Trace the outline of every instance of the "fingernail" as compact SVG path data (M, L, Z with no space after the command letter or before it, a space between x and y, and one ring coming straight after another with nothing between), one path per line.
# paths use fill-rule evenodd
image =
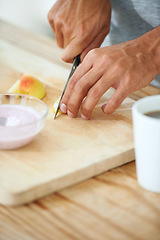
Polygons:
M67 109L67 114L69 117L74 118L76 116L68 110Z
M85 120L88 120L88 118L82 114L81 113L81 118Z
M63 102L60 107L60 109L63 113L67 113L67 107Z
M104 111L105 108L107 104L103 104L105 105L102 105L102 110Z

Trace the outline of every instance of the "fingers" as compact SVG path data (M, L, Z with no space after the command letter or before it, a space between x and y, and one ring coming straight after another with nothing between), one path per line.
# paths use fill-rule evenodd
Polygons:
M64 48L64 37L62 29L63 29L63 23L61 19L59 18L61 17L56 17L56 16L55 12L54 7L52 7L48 14L48 20L55 34L56 40L57 43L59 47Z
M108 103L103 105L102 107L102 111L107 114L110 114L114 112L121 104L128 95L128 93L123 90L125 89L120 89L120 86L114 93L108 102Z
M94 40L90 40L90 38L85 38L77 35L76 37L71 39L68 45L68 41L65 45L66 47L62 55L62 59L63 61L71 63L75 57L76 56L80 54L81 54L81 61L82 61L89 51L96 48L100 47L103 41L106 36L106 30L105 28L102 30L92 39Z
M77 36L69 40L68 45L66 46L62 55L62 60L69 63L72 63L74 58L78 55L82 53L84 48L85 48L86 45L88 45L88 40L86 39L81 38L83 37Z
M83 65L86 67L80 66L82 67L76 70L76 74L73 75L69 82L66 90L64 95L62 99L61 107L61 111L65 113L68 111L74 115L71 117L76 117L77 114L81 103L87 94L89 90L101 76L99 72L98 71L95 75L93 72L92 66L88 64L88 67L87 65ZM85 75L84 73L85 70Z
M80 107L81 105L81 117L84 119L90 119L93 110L96 105L103 94L108 90L111 85L111 82L108 78L108 82L104 75L103 77L101 71L94 71L94 70L91 65L88 64L88 66L84 64L84 69L82 64L80 69L79 68L70 80L65 93L64 97L62 98L61 109L62 113L66 113L71 117L76 117L78 113Z
M68 102L74 87L77 82L92 68L92 66L89 61L85 61L85 59L78 67L73 75L70 79L64 95L61 102L65 104L69 103Z
M82 102L82 106L83 106L83 100L86 96L86 100L88 98L88 94L91 88L92 90L93 88L93 87L99 79L101 77L100 73L96 73L96 74L93 73L93 69L91 69L88 73L77 82L74 87L74 90L71 95L67 104L67 108L75 117L77 114ZM89 119L91 114L89 113L93 111L92 110L89 104L87 104L87 110L85 111L83 110L81 111L83 115L85 115L87 119ZM100 92L100 96L94 96L90 95L89 97L91 102L96 101L98 97L100 98L101 94L101 93L98 89L98 92ZM93 90L92 91L93 93Z
M53 15L52 17L53 13L52 14L53 9L52 11L53 8L51 8L51 9L48 13L47 17L50 24L54 32L55 32L55 28L54 24Z
M63 33L61 29L61 24L57 24L55 27L55 33L56 41L58 45L60 48L64 48L64 38Z
M89 50L99 47L103 41L109 30L110 23L111 7L109 1L103 0L100 5L98 0L90 1L76 1L72 0L68 1L64 0L60 0L55 3L51 9L48 14L48 19L52 28L55 33L55 35L58 46L65 49L62 56L62 60L66 62L73 62L74 57L82 53L82 59L87 54ZM96 10L98 5L98 11Z
M61 57L64 62L72 63L75 56L79 55L81 52L81 48L82 48L80 44L79 43L79 39L76 37L72 39L69 44L68 44L63 52L62 57Z
M81 29L77 30L77 27L72 27L75 25L71 24L69 26L69 24L65 22L64 12L63 11L61 12L56 4L51 8L51 9L48 14L48 20L55 34L56 41L59 47L63 48L65 49L62 56L62 60L66 62L72 63L74 58L82 52L88 42L86 41L84 41L84 36L82 36L79 34L81 31Z
M68 116L72 117L76 117L80 108L81 108L81 118L86 119L84 120L89 120L91 117L93 110L102 96L112 85L116 80L117 79L107 79L107 76L103 75L97 71L97 73L95 73L93 68L88 68L92 66L88 66L87 73L83 75L83 71L76 72L77 76L72 78L70 83L69 84L65 94L62 100L61 107L61 111L68 114ZM103 105L102 107L102 111L107 114L111 114L112 113L120 106L123 101L128 95L129 94L126 90L125 92L123 87L119 87L115 92L111 98L109 99L108 103ZM78 76L82 76L79 80Z
M92 87L88 92L86 97L84 101L81 106L81 117L84 119L89 120L93 111L93 110L104 93L110 88L111 84L110 80L107 81L103 75Z

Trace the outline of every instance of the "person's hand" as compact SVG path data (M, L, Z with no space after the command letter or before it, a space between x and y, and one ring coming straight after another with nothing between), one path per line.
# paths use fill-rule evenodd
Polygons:
M110 26L111 10L110 0L65 0L58 0L48 13L48 19L52 28L55 33L57 43L61 48L65 48L63 53L62 58L65 62L72 62L75 56L81 54L81 61L84 57L91 49L99 47L102 43L109 31Z
M146 86L160 73L160 56L157 56L156 51L158 47L157 53L160 53L160 43L158 46L158 39L160 35L158 31L154 41L151 36L155 34L148 34L137 39L120 44L92 50L88 53L70 80L65 93L62 99L60 108L63 113L67 113L71 117L76 117L81 105L81 117L84 119L90 119L93 109L103 94L111 87L115 88L115 92L106 104L102 106L103 112L109 114L115 111L129 94ZM155 64L157 60L158 64Z

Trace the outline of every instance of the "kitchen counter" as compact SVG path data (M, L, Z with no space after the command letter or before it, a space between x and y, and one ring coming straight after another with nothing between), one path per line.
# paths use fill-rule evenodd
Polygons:
M103 240L110 239L135 239L156 240L160 239L160 194L151 193L143 189L138 185L136 176L135 161L109 171L57 192L41 199L37 200L32 203L17 207L7 207L0 205L0 239L5 240L34 240L68 240L66 239L85 240L98 239ZM52 61L68 71L70 67L59 59L62 52L57 46L54 40L25 31L2 21L0 23L0 35L1 39L21 49L25 48L29 52L34 53L40 57L48 61ZM156 94L160 94L160 89L149 86L130 95L130 98L137 100L142 97ZM0 66L0 78L5 77L3 70L3 66ZM0 82L2 88L8 88L7 82Z

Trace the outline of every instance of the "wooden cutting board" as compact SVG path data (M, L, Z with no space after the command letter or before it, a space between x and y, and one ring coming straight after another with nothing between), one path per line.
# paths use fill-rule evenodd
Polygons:
M75 119L71 119L65 115L61 115L55 120L53 120L52 106L59 96L67 79L71 65L61 63L56 60L60 57L60 52L54 44L46 47L47 39L32 34L32 43L30 37L30 33L24 32L7 24L8 30L2 28L0 44L0 92L6 92L13 83L25 73L33 75L37 77L44 83L46 90L46 95L43 100L48 106L49 112L44 129L41 132L31 143L24 147L14 150L7 151L3 150L0 151L0 202L1 204L14 206L30 202L66 187L91 177L128 162L134 160L134 149L131 110L132 105L134 101L129 98L126 99L118 110L111 115L105 115L101 110L101 105L107 101L113 93L112 88L104 95L97 105L93 113L91 120L87 121L81 119L79 116ZM54 47L54 53L58 52L54 59L50 59L49 55L53 53ZM16 32L14 40L11 37L11 32ZM42 55L41 49L45 49L45 56ZM29 48L28 46L27 37L30 42Z

